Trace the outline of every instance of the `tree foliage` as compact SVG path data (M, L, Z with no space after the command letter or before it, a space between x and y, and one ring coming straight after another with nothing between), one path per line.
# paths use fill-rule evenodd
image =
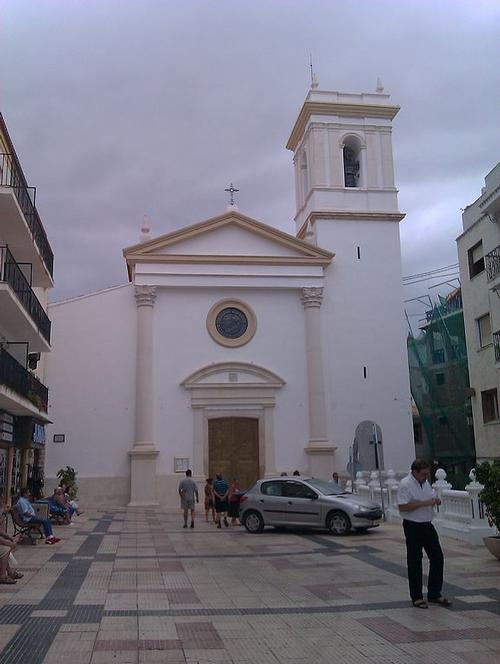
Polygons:
M476 480L484 486L479 495L480 499L484 503L488 520L491 526L495 526L500 534L500 459L493 462L485 462L476 467L475 472L476 476Z

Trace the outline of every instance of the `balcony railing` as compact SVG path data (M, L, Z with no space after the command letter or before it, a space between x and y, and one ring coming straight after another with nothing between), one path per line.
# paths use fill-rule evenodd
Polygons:
M48 406L48 389L32 374L28 371L4 349L0 349L0 385L4 385L23 397L27 399L41 411L47 412Z
M13 190L19 205L24 215L31 232L33 239L39 250L45 265L51 276L53 275L53 254L43 226L35 206L34 199L30 194L30 189L34 192L34 188L27 187L24 176L15 158L10 154L0 153L0 186L9 187Z
M486 255L485 256L485 268L487 273L487 277L488 281L493 280L500 272L500 245Z
M495 359L496 362L500 362L500 330L494 333L493 334L493 340Z
M7 247L0 247L0 281L8 283L37 327L42 336L50 343L51 322L42 306L33 291L28 281Z

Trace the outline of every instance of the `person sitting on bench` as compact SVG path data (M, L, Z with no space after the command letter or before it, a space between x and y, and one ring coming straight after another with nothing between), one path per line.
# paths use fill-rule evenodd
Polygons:
M20 493L20 496L15 506L23 523L28 524L36 524L41 525L46 538L45 543L48 544L54 544L60 540L60 538L56 538L53 534L51 523L47 519L43 519L36 517L34 509L30 501L30 492L28 488L23 488Z
M57 487L49 500L49 507L51 515L58 517L62 517L64 520L64 524L69 525L71 524L71 518L75 512L74 508L67 506L65 499L64 491L61 487Z

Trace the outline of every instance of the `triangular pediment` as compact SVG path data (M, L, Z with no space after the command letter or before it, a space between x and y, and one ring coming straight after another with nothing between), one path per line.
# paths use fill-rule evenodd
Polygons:
M333 254L268 225L261 223L234 210L202 222L180 229L139 244L124 249L124 255L130 268L136 263L169 262L179 262L222 263L227 262L258 263L265 262L328 265L332 259Z

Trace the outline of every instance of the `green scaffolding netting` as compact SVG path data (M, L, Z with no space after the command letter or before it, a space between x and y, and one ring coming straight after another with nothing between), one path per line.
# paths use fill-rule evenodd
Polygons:
M410 329L407 342L410 374L411 392L419 412L431 457L449 468L454 473L466 473L475 463L475 452L472 415L463 312L460 290L445 298L441 298L426 315L426 320L416 337Z

